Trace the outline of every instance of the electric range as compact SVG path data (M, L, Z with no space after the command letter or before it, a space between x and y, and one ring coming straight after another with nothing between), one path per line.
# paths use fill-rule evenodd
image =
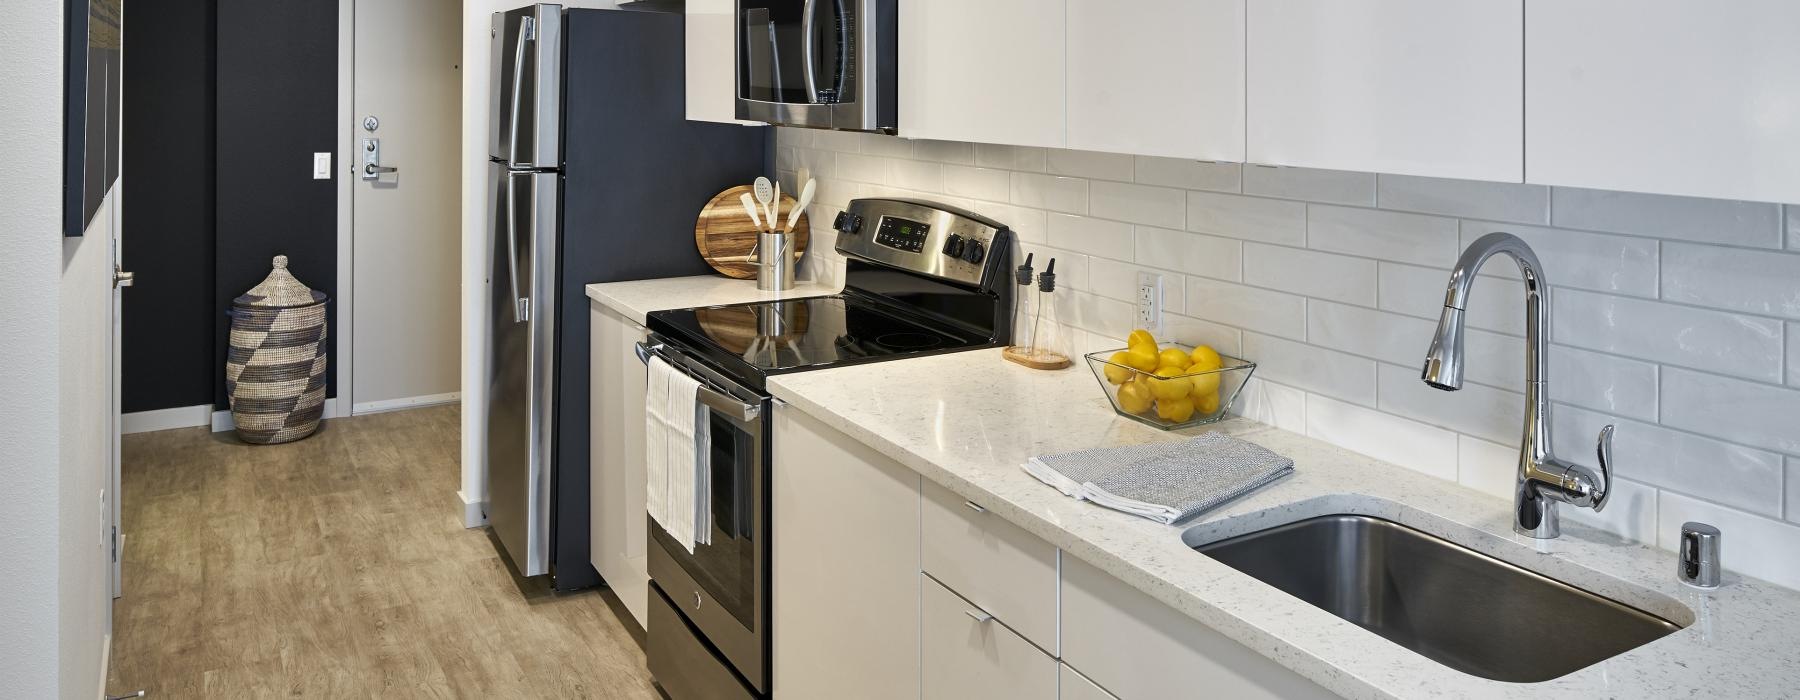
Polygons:
M647 653L651 673L673 700L704 697L765 698L769 691L769 463L771 454L769 377L794 372L1001 346L1011 341L1013 233L1002 224L954 207L903 199L857 199L835 219L836 251L846 259L845 290L835 295L652 312L647 315L648 339L637 347L641 360L656 357L701 381L697 400L707 408L706 437L712 521L711 541L689 552L651 520L649 562L652 585Z

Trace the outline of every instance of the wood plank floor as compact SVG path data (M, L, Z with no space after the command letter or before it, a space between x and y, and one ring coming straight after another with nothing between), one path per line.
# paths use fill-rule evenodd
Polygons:
M600 591L561 595L512 575L485 529L466 530L461 523L458 410L448 406L331 420L312 438L282 446L250 446L200 427L126 436L123 445L124 596L117 601L109 692L148 690L151 698L251 698L280 696L326 698L656 698L641 649Z

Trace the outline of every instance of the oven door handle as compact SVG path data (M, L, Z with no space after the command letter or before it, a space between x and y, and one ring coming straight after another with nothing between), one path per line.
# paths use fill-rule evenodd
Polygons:
M749 423L758 419L761 413L761 405L744 402L710 387L703 381L697 389L697 400L711 410L741 423ZM634 350L639 360L647 365L651 357L657 355L665 346L661 344L647 345L643 342L636 342Z

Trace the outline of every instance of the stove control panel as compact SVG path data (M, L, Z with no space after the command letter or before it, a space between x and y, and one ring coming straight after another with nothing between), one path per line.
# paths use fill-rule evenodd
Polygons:
M917 200L874 198L852 200L847 211L835 218L834 227L840 234L837 238L836 250L848 257L971 285L981 285L998 251L1008 251L1011 247L1011 232L1001 223L955 207ZM873 235L857 235L873 230Z

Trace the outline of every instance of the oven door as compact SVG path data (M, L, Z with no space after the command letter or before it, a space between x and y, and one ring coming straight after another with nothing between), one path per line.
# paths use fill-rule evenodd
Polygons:
M766 467L770 450L767 439L768 397L736 383L696 361L657 336L637 346L641 360L653 354L701 380L700 402L708 408L704 425L710 446L703 458L710 472L711 544L697 544L692 554L650 519L649 572L652 580L664 591L677 609L754 689L767 692L767 570L768 560Z
M881 32L892 27L894 0L737 0L736 32L738 77L737 94L737 118L781 125L873 131L894 130L893 65L897 56Z

